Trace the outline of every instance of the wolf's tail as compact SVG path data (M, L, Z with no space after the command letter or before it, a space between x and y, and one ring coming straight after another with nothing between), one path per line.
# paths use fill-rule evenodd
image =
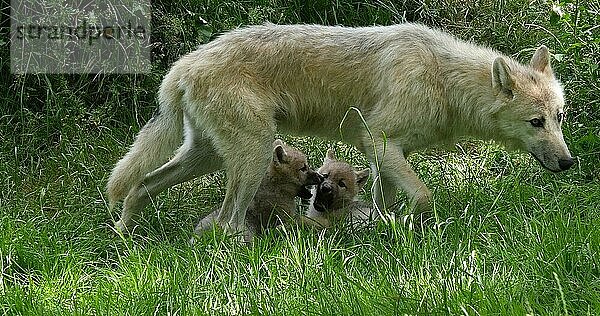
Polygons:
M124 199L132 188L141 182L146 174L154 170L166 162L180 144L183 136L183 115L182 100L183 92L178 87L178 77L175 71L171 70L162 81L158 95L159 107L158 112L145 125L138 134L128 153L119 161L113 169L107 184L107 192L109 204L111 208L120 200Z

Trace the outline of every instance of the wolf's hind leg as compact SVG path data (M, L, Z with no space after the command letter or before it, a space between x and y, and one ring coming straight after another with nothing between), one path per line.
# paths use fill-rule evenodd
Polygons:
M126 232L132 225L139 212L149 203L151 199L169 187L218 170L222 168L222 159L217 154L209 138L197 138L192 141L187 141L182 145L173 159L154 171L146 175L142 183L131 189L124 202L121 218L115 225L117 229Z
M418 177L406 160L402 151L399 147L393 144L393 140L388 139L384 154L383 147L383 142L379 141L376 145L380 166L380 170L386 207L391 207L386 203L391 203L391 198L395 197L395 193L391 192L392 188L399 187L405 192L407 196L415 215L427 215L430 209L431 192ZM375 190L378 191L380 189L376 187Z
M253 238L245 224L245 218L247 209L256 193L268 167L271 154L271 138L267 138L262 144L256 140L253 142L244 142L241 149L231 157L225 157L225 162L227 177L226 194L221 209L217 218L217 222L227 231L234 233L242 233L245 241L249 241Z
M215 222L229 233L241 233L246 242L252 239L251 233L246 226L245 221L246 211L258 189L268 167L273 152L272 143L275 133L275 124L270 125L268 120L248 115L244 124L238 124L232 129L228 128L231 124L224 123L214 134L214 142L222 156L227 178L225 198ZM201 230L195 233L202 234Z

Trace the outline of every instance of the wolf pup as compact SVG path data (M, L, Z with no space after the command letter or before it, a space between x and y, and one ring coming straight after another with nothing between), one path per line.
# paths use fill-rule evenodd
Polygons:
M132 218L158 193L173 185L224 168L227 176L226 194L216 222L231 232L245 231L246 212L268 167L272 150L272 140L277 132L317 136L349 143L364 153L378 172L375 196L377 206L382 210L392 204L397 188L403 189L417 214L430 209L431 192L412 169L406 159L409 154L437 144L451 144L463 137L495 140L510 147L531 153L545 168L555 172L569 169L574 164L560 129L565 117L563 91L551 68L549 51L544 45L537 49L527 66L494 50L461 40L447 33L417 24L407 23L398 25L353 28L333 26L268 24L237 29L224 34L178 60L163 79L158 95L159 111L140 131L128 153L116 164L108 181L107 193L110 206L124 198L121 220L116 223L118 229L128 228ZM175 156L165 163L179 145Z
M347 219L354 223L373 219L375 212L372 212L373 208L357 200L356 197L358 193L366 183L370 173L370 169L365 169L358 172L349 164L336 159L334 151L329 149L322 165L318 170L323 178L323 182L313 188L312 195L306 217L303 222L307 222L312 221L321 226L326 228L337 222Z
M297 218L294 196L299 196L307 199L311 193L307 191L306 186L316 185L322 181L322 177L316 172L308 167L306 156L301 152L285 144L279 139L273 143L273 152L272 159L256 193L250 204L246 213L246 225L249 229L243 239L250 242L255 235L260 235L267 229L272 228L289 221L295 222ZM218 208L200 221L195 231L198 235L211 228L218 217Z

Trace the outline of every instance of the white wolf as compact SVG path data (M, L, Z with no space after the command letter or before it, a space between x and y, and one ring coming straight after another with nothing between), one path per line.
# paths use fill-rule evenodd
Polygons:
M563 91L551 68L549 51L544 45L537 49L528 65L524 65L496 51L458 39L446 33L417 24L409 23L389 26L352 28L311 25L261 25L233 30L183 57L174 64L159 87L159 113L142 128L130 150L113 169L107 188L110 205L125 197L122 215L117 227L124 230L131 225L133 216L155 195L172 185L224 168L227 176L226 195L216 222L232 231L245 231L244 215L265 173L271 156L271 145L277 131L339 139L341 122L350 107L360 110L373 134L373 141L357 115L350 115L341 127L345 142L356 146L374 163L376 154L380 165L373 169L382 188L376 195L377 206L390 205L398 187L404 190L417 212L428 210L431 193L404 159L408 154L438 143L451 143L464 136L495 140L511 147L530 152L545 168L556 172L567 169L574 163L562 135L561 125L565 116ZM181 143L183 133L185 139L173 158L165 163Z

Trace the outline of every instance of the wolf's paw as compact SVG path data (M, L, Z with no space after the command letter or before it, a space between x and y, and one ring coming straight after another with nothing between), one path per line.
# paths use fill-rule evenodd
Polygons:
M190 239L189 238L188 243L191 247L192 246L202 237L200 236L195 233L194 233Z
M435 222L435 218L431 211L421 211L423 212L409 214L402 217L402 221L405 227L413 231L417 232L421 232L425 231L428 227L433 227Z
M215 236L222 235L234 238L241 243L251 243L254 238L254 233L245 225L236 225L234 229L231 224L223 224L219 222L214 214L205 217L199 222L194 231L194 235L190 238L189 243L191 246L206 236Z
M234 237L238 242L248 244L252 243L254 239L255 235L246 225L242 224L243 225L235 225L237 226L233 227L230 225L225 225L225 232L230 236Z
M116 232L120 234L127 235L129 234L130 230L129 226L122 220L120 220L116 222L114 226Z
M198 240L204 236L210 234L208 233L221 229L215 219L215 214L209 214L209 215L201 219L197 225L194 230L194 234L189 241L189 244L192 245Z

